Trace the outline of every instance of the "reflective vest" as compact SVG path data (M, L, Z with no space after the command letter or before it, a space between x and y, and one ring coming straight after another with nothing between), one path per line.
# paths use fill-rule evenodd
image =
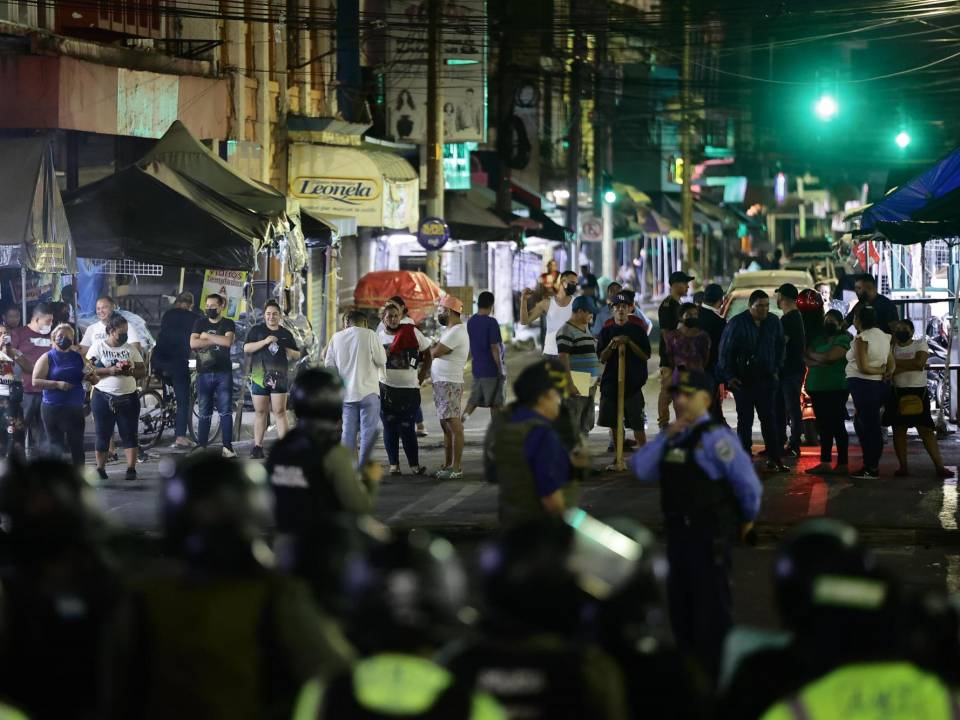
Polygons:
M729 481L711 479L695 459L695 454L705 433L717 426L713 423L705 422L697 426L687 435L678 441L668 440L660 466L661 507L667 522L709 529L722 536L735 533L740 521L740 509Z
M339 677L326 686L319 680L314 680L305 685L297 702L293 720L387 720L399 718L417 718L421 720L446 720L450 718L461 718L465 720L506 720L506 716L496 701L486 695L473 692L471 687L456 680L452 674L430 660L416 656L383 652L359 662L351 673Z
M534 418L520 422L513 422L501 417L492 430L494 437L492 452L499 486L499 516L502 523L510 523L542 517L545 512L537 492L533 469L529 466L524 451L524 444L531 431L538 426L552 427L546 419ZM572 480L561 489L567 507L575 507L579 499L579 485ZM557 458L562 462L568 458Z
M905 662L885 662L852 664L842 667L803 688L796 696L773 707L763 716L762 720L921 720L948 720L960 718L960 705L955 694L936 676Z

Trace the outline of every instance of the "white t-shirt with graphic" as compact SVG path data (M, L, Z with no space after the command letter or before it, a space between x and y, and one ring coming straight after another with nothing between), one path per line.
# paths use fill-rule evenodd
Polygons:
M431 377L434 382L464 383L464 370L467 362L469 351L469 337L464 323L460 323L443 331L438 343L450 349L450 353L434 359L431 368Z
M105 341L96 341L87 354L87 358L94 362L95 367L102 368L114 366L123 361L128 361L132 364L142 363L143 359L139 351L128 342L120 347L112 347ZM114 396L130 394L137 391L136 379L131 375L103 376L95 386L97 390Z
M105 341L107 336L107 332L103 321L99 320L87 327L81 340L80 345L91 348L98 342ZM134 324L128 321L128 343L141 343L141 339Z

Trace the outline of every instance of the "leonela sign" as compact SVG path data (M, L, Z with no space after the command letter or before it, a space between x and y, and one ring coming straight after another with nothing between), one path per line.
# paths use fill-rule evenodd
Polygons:
M344 179L322 178L298 177L294 184L295 196L305 198L324 198L347 205L355 206L378 199L380 195L380 184L374 179Z

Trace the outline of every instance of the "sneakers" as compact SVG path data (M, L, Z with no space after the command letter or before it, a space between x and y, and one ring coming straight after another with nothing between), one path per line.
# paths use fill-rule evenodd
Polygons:
M138 476L137 471L135 467L128 467L125 473L125 481L130 482L134 482L138 480Z
M862 480L870 480L879 479L879 471L876 469L870 469L865 467L849 476L853 479Z
M170 445L170 448L176 450L190 450L194 448L196 444L189 440L183 443L176 441Z
M412 474L418 476L423 476L427 475L428 471L426 466L420 466L410 469Z
M437 474L437 479L444 480L462 480L464 475L462 471L456 471L450 468L439 470Z
M104 481L108 479L108 475L104 467L97 467L96 470L98 476L100 480L104 480Z
M255 446L251 450L249 458L254 459L264 459L264 451L262 446Z
M228 459L235 459L238 455L230 448L224 447L221 454L223 458Z
M768 460L765 464L765 471L768 473L776 473L789 472L789 468L781 462L772 460Z

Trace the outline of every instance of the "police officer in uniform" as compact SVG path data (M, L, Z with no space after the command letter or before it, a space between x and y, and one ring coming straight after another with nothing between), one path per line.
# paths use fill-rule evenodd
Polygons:
M632 461L633 472L640 481L660 483L662 509L664 513L669 566L668 593L672 626L679 648L695 657L712 676L718 671L723 641L732 624L732 600L729 579L731 545L739 539L746 538L759 511L762 489L751 460L731 430L713 420L709 412L713 394L713 383L705 373L683 370L676 374L671 390L677 411L677 419L652 442L638 450Z
M774 590L780 621L786 632L776 633L736 627L729 635L725 657L724 680L717 715L723 720L750 720L761 717L777 700L794 696L806 685L847 664L894 659L902 655L899 588L876 564L874 557L861 545L855 528L832 518L815 518L795 527L779 546L774 561Z
M559 518L545 517L516 524L481 549L479 563L482 575L483 612L477 635L453 643L439 657L461 680L497 697L510 717L534 720L612 719L629 717L624 679L616 661L597 644L579 641L577 635L585 609L598 592L606 596L620 585L618 580L630 576L630 550L634 547L629 538L618 536L614 547L624 554L619 556L603 544L612 529L577 510L569 524ZM613 567L618 571L597 577L594 571Z
M273 493L276 528L274 547L279 567L304 577L319 591L326 589L327 598L334 599L327 578L316 575L323 572L325 547L332 541L338 542L346 537L340 531L349 532L350 518L341 516L363 516L371 513L381 474L380 464L371 463L357 470L355 458L341 443L339 424L342 412L344 394L342 381L335 371L323 368L303 370L297 377L291 391L291 405L297 417L296 427L275 443L270 452L266 465Z
M0 510L7 518L7 533L2 535L0 569L0 696L38 720L65 718L88 719L99 718L99 657L103 650L103 637L123 592L108 546L103 518L94 510L93 491L80 469L59 460L39 459L26 465L14 456L0 486ZM9 717L0 710L0 719Z
M335 623L317 609L307 587L299 580L270 570L261 562L270 555L260 538L265 529L268 504L267 474L261 466L243 464L208 452L189 456L176 468L168 467L160 490L166 550L173 561L136 584L118 616L105 677L111 685L105 718L204 718L208 720L235 720L242 718L289 717L300 686L315 675L331 676L348 668L355 653Z
M350 556L342 590L350 607L351 637L364 656L353 669L327 680L316 678L303 685L296 707L293 720L386 720L408 717L429 720L505 720L506 716L492 697L474 691L472 684L464 682L428 658L460 628L459 616L466 604L467 577L452 545L423 531L415 531L374 545L368 551Z
M579 434L568 415L562 408L562 401L567 392L567 373L563 365L554 359L543 359L522 371L513 385L517 401L495 414L487 433L485 451L488 479L499 484L499 514L501 522L507 524L546 515L560 515L567 509L575 506L579 496L579 480L583 471L589 467L589 460L584 449L579 444Z

